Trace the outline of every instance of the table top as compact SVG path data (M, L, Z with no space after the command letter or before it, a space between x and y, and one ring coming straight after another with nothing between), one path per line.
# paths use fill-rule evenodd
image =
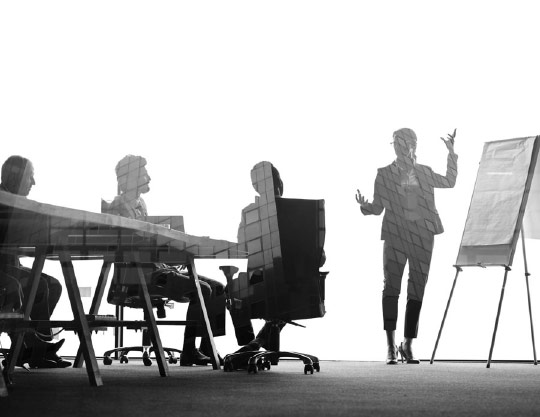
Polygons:
M0 250L4 252L16 250L18 254L30 254L38 247L47 247L47 254L54 254L60 248L68 248L73 255L96 256L122 252L130 253L135 249L146 257L140 261L169 262L183 256L223 258L245 258L248 254L238 250L237 243L208 237L191 235L156 224L109 214L99 213L42 203L20 196L0 191Z

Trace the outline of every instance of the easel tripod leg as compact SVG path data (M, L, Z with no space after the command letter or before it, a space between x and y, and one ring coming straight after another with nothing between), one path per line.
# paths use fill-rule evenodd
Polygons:
M537 365L537 361L535 343L534 331L532 315L532 309L530 295L529 282L529 278L530 274L528 270L527 258L526 253L525 236L523 226L521 232L523 255L524 261L525 275L527 292L530 323L532 342L533 349L534 365Z
M451 291L449 297L445 311L443 317L437 339L434 348L430 362L430 364L433 364L435 355L442 332L443 328L447 315L451 301L456 284L459 273L463 270L458 266L456 266L456 273Z
M501 293L495 324L492 339L489 355L486 367L490 369L490 365L496 336L500 315L503 300L508 273L510 271L510 267L506 266L505 268L505 272Z
M529 284L529 275L527 272L526 277L526 282L528 301L529 313L530 319L530 323L532 342L533 349L534 365L537 365L537 360L535 344L534 328L533 326L532 311L530 295Z

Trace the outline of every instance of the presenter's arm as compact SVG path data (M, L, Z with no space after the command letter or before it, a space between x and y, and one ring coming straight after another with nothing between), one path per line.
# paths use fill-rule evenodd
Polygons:
M369 203L365 196L361 194L357 189L356 200L360 206L361 214L368 215L380 215L384 209L384 207L382 203L381 196L385 192L380 188L383 187L383 178L379 168L379 170L375 181L374 192L374 198L372 203Z
M437 188L453 188L455 185L457 177L457 161L458 157L454 150L454 144L456 133L456 129L452 134L448 134L447 138L440 138L445 144L448 150L447 164L446 175L444 176L433 172L431 177L433 181L433 186Z

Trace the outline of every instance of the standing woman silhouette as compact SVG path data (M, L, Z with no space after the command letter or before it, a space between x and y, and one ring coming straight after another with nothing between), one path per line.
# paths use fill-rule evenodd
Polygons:
M384 327L386 332L388 348L386 363L391 365L398 364L398 352L407 363L418 364L419 360L414 357L412 350L412 340L417 337L419 318L433 250L434 236L444 231L434 200L434 188L451 188L455 185L457 174L457 156L454 151L454 142L456 130L446 138L441 138L448 149L446 176L435 173L430 167L416 163L416 151L417 139L413 129L403 128L393 133L393 143L397 159L386 167L379 168L375 182L373 203L371 203L357 190L356 199L364 215L379 215L384 211L381 238L384 242L383 259L384 282L382 300ZM409 274L405 318L404 339L398 348L395 341L395 333L398 314L398 299L400 294L402 277L407 260L409 264Z

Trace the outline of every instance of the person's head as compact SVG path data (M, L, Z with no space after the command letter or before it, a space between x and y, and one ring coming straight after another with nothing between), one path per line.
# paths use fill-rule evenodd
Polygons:
M266 161L262 161L255 165L251 171L251 175L252 183L254 188L260 195L264 194L267 190L267 185L271 175L272 180L270 185L273 189L273 194L276 196L282 196L284 188L283 181L282 181L278 170L271 163Z
M127 155L119 161L115 169L118 183L118 187L120 194L130 193L135 194L138 196L149 191L150 189L149 184L151 179L146 169L146 159L140 156L131 155Z
M28 159L18 155L13 155L6 160L2 166L1 175L1 182L9 192L23 196L28 196L33 185L35 185L34 172L33 164Z
M411 159L415 159L415 154L417 143L417 138L415 132L411 129L407 128L403 128L398 130L393 133L393 142L395 153L398 158L403 157L407 157Z

